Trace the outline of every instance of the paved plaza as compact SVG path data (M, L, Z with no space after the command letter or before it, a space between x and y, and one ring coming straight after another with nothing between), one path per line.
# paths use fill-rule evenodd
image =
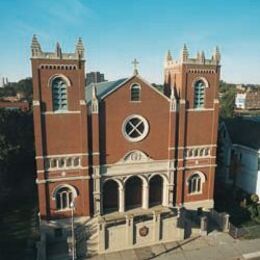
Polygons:
M228 234L217 232L212 232L209 236L197 237L181 242L176 242L164 243L153 246L116 252L93 257L91 260L118 260L125 259L123 260L142 259L150 259L189 260L189 259L212 260L221 259L225 260L231 259L235 260L250 259L254 260L258 259L260 260L260 239L248 240L235 240Z

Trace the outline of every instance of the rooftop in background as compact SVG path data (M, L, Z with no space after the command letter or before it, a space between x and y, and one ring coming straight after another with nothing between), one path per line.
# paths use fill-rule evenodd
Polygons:
M106 81L105 78L104 74L99 72L99 71L95 72L90 72L86 74L86 85L88 85L92 83L98 83Z
M239 118L236 118L232 119L228 119L224 120L227 129L233 144L238 144L249 147L255 149L260 149L260 120L245 119Z

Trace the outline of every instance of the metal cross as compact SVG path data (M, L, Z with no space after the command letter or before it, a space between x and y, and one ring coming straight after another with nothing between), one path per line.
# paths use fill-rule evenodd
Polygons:
M136 58L132 61L132 63L134 66L134 74L137 75L138 73L137 67L139 63Z

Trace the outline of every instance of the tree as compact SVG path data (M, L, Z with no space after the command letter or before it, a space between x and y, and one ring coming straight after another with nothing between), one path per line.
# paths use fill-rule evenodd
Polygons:
M19 185L21 181L27 178L32 180L35 169L34 160L33 121L31 112L24 112L9 110L0 109L0 177L0 181L2 185L9 187L13 187Z
M236 93L236 85L234 84L230 84L223 81L220 81L220 85L219 89L220 95L220 117L223 118L230 118L234 116L235 99Z

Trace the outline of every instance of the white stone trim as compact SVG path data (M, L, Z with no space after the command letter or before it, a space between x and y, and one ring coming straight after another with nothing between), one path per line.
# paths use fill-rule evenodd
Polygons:
M54 178L50 179L52 178L49 178L45 180L40 180L36 179L36 184L44 184L54 182L66 181L81 180L88 180L91 178L88 176L81 176L79 177L68 177Z
M78 153L74 154L57 154L53 155L41 156L36 156L35 159L44 159L49 158L62 157L66 157L81 156L87 156L90 154L86 153Z
M40 106L40 101L38 100L33 100L33 106Z
M207 209L213 208L214 206L214 200L210 199L206 200L202 200L193 202L187 202L183 204L184 207L188 209L192 209L196 210L200 207Z
M55 111L51 111L41 112L42 115L53 115L68 114L79 114L82 112L80 111L66 111L59 110Z
M210 111L214 111L214 108L206 108L200 107L202 108L194 108L186 109L186 111L192 111L201 112Z
M54 172L67 171L65 172L69 171L69 172L77 170L87 170L90 168L86 166L84 167L85 166L80 166L78 167L69 167L57 168L59 167L55 168L49 168L44 171L47 172Z
M56 75L52 75L48 80L48 87L52 87L52 83L54 79L55 80L57 78L62 78L65 82L67 85L67 87L70 87L71 86L71 82L69 78L63 74L54 74Z
M148 135L149 131L149 124L147 120L142 116L137 114L131 114L125 119L122 125L122 133L125 138L130 142L138 142L144 139ZM126 129L125 131L126 126L132 118L136 118L140 120L144 125L144 129L143 133L141 133L139 137L134 138L130 137L128 133L126 133Z
M52 198L54 201L57 193L60 189L66 187L64 188L68 188L72 191L73 195L73 198L76 198L78 195L78 193L75 187L71 185L67 184L61 184L57 186L52 190Z
M196 82L201 80L202 81L204 82L206 88L209 88L210 87L209 84L208 80L204 77L198 76L200 77L196 77L192 82L192 87L194 88Z
M198 165L190 166L186 166L182 169L189 169L187 170L192 169L202 168L209 167L217 167L217 164L207 164L203 165L205 164L202 164Z
M81 99L80 101L80 105L86 105L86 101Z

